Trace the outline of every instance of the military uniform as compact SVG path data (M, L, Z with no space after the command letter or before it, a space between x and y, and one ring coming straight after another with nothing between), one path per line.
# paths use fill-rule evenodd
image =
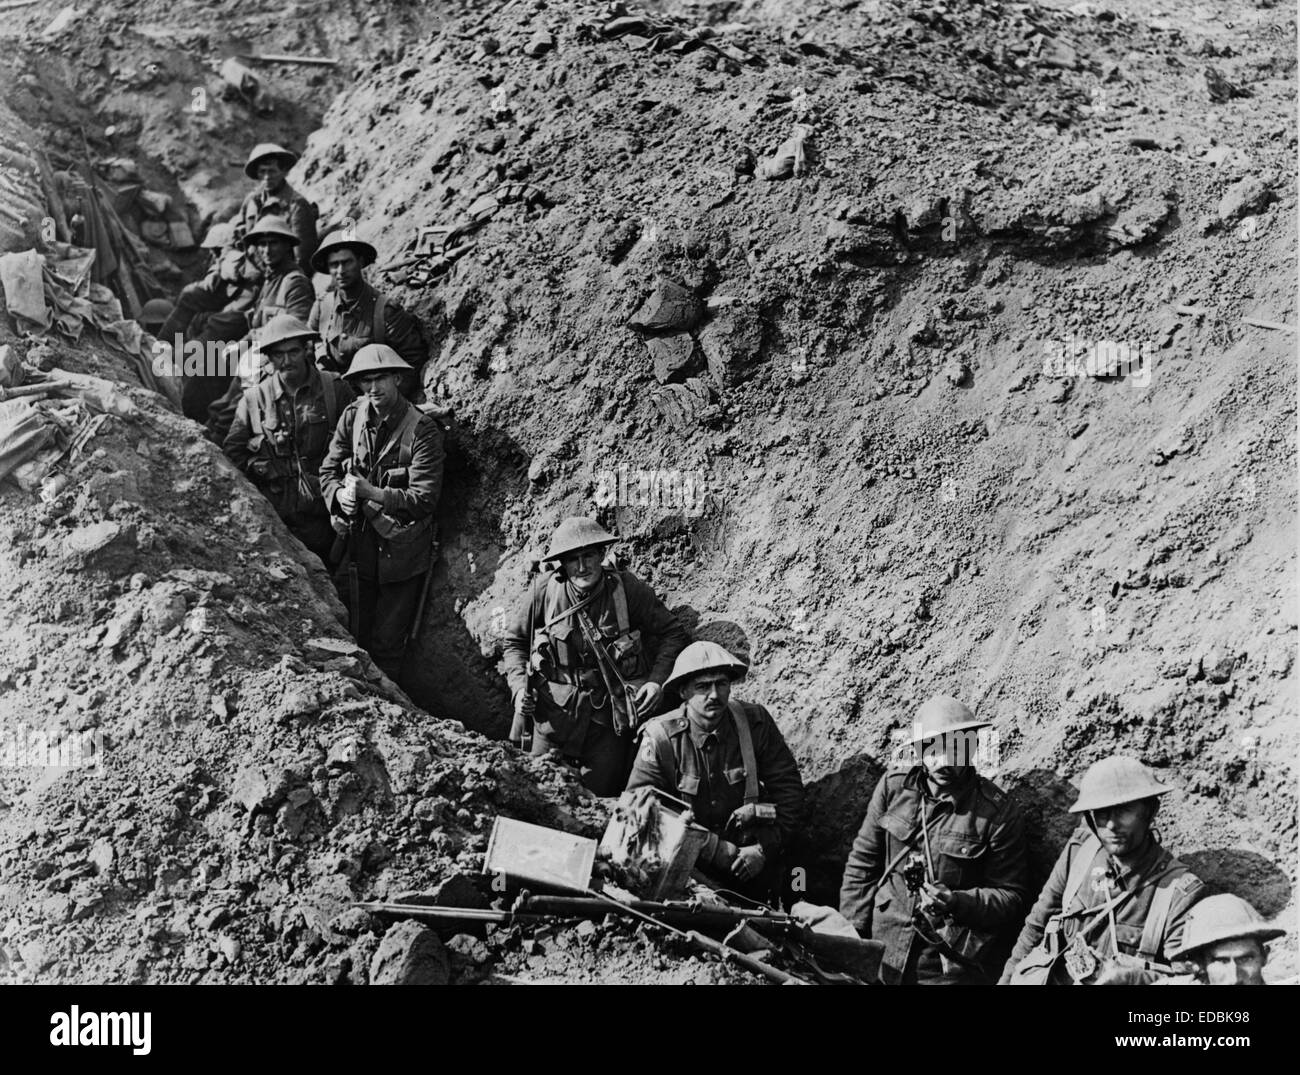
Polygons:
M504 639L505 668L512 695L528 689L530 661L536 670L540 684L532 750L535 756L556 748L580 763L584 785L600 796L616 795L624 787L632 736L615 734L612 702L595 656L574 617L562 615L580 602L618 662L624 678L639 685L650 680L662 686L677 655L689 642L688 634L651 588L629 572L606 569L589 603L558 572L547 571L537 578ZM621 625L620 604L625 608L626 623Z
M291 264L278 272L265 274L254 293L247 321L249 332L264 327L275 315L288 314L306 321L314 300L314 293L310 280ZM208 436L217 443L223 443L228 433L244 389L240 377L188 377L183 390L189 393L191 403L183 408L187 416L201 404L203 409L201 420L205 418Z
M341 565L337 580L344 602L353 610L347 571L349 560L355 561L358 584L357 641L392 679L398 677L406 642L419 601L424 574L431 569L435 511L441 488L445 456L443 432L437 421L402 398L389 414L380 414L364 396L343 410L320 470L321 491L328 509L337 518L346 519L336 498L351 467L383 490L382 510L358 503L357 516L351 519L350 552Z
M907 984L969 984L993 980L1028 898L1028 869L1022 817L1016 806L999 787L969 768L964 780L937 796L931 796L923 767L888 771L876 786L865 818L846 862L840 896L840 910L862 934L886 944L880 975L888 982ZM920 813L923 808L933 865L931 879L952 889L951 927L931 935L975 961L984 972L952 960L945 968L941 947L917 932L913 919L919 896L907 889L902 864L912 851L925 852Z
M700 863L729 887L739 886L719 854L723 840L742 846L756 844L763 848L765 869L755 882L744 886L754 897L766 899L779 894L785 856L802 824L805 792L796 762L773 718L763 706L732 701L728 712L711 732L693 725L685 705L646 724L627 789L650 785L690 803L698 823L710 830L714 837L701 854ZM735 812L749 801L768 803L775 807L775 818L752 821L741 830L729 824ZM748 727L755 772L747 764L737 718L742 718Z
M290 531L327 564L335 536L320 485L319 469L330 444L339 413L354 400L352 387L332 373L322 373L308 363L306 382L289 393L278 375L266 377L256 389L246 389L239 401L232 425L222 448L228 457L247 475L272 504Z
M1141 849L1125 863L1111 859L1092 832L1081 826L1062 851L1045 886L1029 914L999 983L1010 984L1017 969L1023 963L1022 973L1040 967L1047 984L1071 984L1062 954L1077 935L1103 954L1111 953L1104 878L1107 867L1112 865L1122 894L1115 907L1116 937L1120 953L1167 965L1179 946L1187 913L1206 892L1202 882L1149 835ZM1148 939L1148 950L1141 953L1148 917L1162 889L1161 902L1168 901L1160 935ZM1071 874L1082 879L1063 910L1062 903Z
M318 350L317 363L322 368L342 373L347 369L356 351L370 343L387 343L417 372L406 387L409 396L418 382L418 372L427 357L417 321L398 304L363 281L356 297L350 300L332 287L314 303L306 323L321 335L322 347Z
M317 246L317 211L315 205L297 192L286 180L275 194L268 194L259 187L247 195L243 202L237 219L238 235L242 238L264 215L281 216L298 237L296 257L299 269L309 280L312 273L311 257Z

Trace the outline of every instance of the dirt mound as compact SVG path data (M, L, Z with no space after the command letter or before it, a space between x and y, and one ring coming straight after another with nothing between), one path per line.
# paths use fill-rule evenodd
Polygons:
M1059 847L1072 782L1090 762L1116 749L1144 754L1184 790L1161 820L1170 843L1277 914L1291 896L1286 856L1294 837L1293 515L1294 390L1290 334L1242 322L1294 320L1294 192L1289 183L1294 50L1284 15L1262 10L1228 34L1196 33L1085 6L1065 11L1030 5L871 5L870 19L820 6L783 33L766 26L763 5L730 6L701 34L698 14L653 16L552 3L488 19L489 40L457 23L340 96L301 166L306 186L323 201L347 206L435 337L429 392L454 403L465 458L454 516L446 521L447 602L462 616L430 648L496 655L498 630L550 528L562 515L597 509L625 540L633 561L703 633L720 622L756 664L745 691L777 713L821 801L851 819L919 697L941 690L967 698L999 722L1001 778L1030 808L1040 869ZM809 850L828 892L846 831L838 825ZM1204 70L1211 65L1250 96L1216 100ZM792 170L801 124L804 177L761 178ZM442 680L411 688L436 709ZM492 729L502 704L472 718Z

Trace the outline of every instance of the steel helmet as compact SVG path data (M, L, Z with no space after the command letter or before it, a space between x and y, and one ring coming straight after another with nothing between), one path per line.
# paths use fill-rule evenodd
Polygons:
M990 726L992 722L987 720L979 720L965 704L950 696L937 695L930 698L920 706L913 719L911 743L917 743L943 735Z
M354 230L349 229L334 232L325 238L311 257L311 266L318 273L328 272L327 258L329 253L342 249L351 249L355 251L362 266L373 264L377 257L376 248L369 243L357 238Z
M297 339L316 339L318 334L297 317L287 312L273 316L258 332L257 344L260 351L276 344Z
M251 244L255 238L266 237L272 237L283 238L296 245L299 241L297 234L293 232L285 218L271 213L260 218L248 231L244 237L243 243L245 247Z
M205 249L222 249L235 245L235 228L232 222L212 223L200 246Z
M1187 958L1198 950L1221 941L1242 938L1254 938L1263 943L1285 935L1284 929L1268 926L1261 916L1249 902L1234 894L1221 894L1207 897L1194 905L1187 915L1179 948L1168 953L1174 958Z
M298 155L285 147L272 143L262 143L255 146L250 152L244 168L245 174L251 179L257 180L256 166L259 162L269 157L278 157L284 159L286 172L298 159Z
M141 309L138 320L142 325L161 324L167 320L173 310L173 305L168 300L160 298L148 300Z
M368 344L357 350L344 377L350 379L361 374L378 371L395 373L414 372L413 367L403 360L394 349L384 344Z
M570 517L563 520L553 533L547 553L543 559L547 561L557 561L567 554L581 549L606 546L615 543L618 539L590 517Z
M713 641L696 641L685 647L677 657L670 676L664 683L664 690L679 690L690 679L700 674L711 671L724 671L733 681L745 675L748 668L724 648Z
M1087 771L1081 781L1079 799L1068 809L1072 814L1101 809L1165 794L1174 789L1160 784L1149 768L1135 758L1118 755L1095 762Z

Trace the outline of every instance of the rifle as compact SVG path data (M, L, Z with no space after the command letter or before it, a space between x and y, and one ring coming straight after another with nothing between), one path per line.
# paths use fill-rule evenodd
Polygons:
M624 735L635 727L637 712L635 697L636 689L625 679L586 611L579 610L576 617L584 637L594 653L611 703L611 714L616 734ZM615 692L616 684L626 710L626 715L621 718Z
M511 911L491 911L400 903L365 903L356 905L370 912L440 922L474 922L529 925L564 919L600 919L610 914L642 918L694 940L703 929L728 932L747 925L774 943L792 941L813 955L851 968L867 981L875 980L884 949L883 942L816 932L791 915L765 908L753 909L713 906L692 901L658 901L634 900L627 904L595 894L599 898L522 895ZM712 946L720 943L705 936L706 950L717 953ZM726 959L738 954L735 949L726 948Z
M503 924L530 924L552 920L558 917L581 918L602 918L613 910L642 919L688 941L700 950L713 955L725 962L731 961L778 984L811 984L807 981L693 930L682 930L635 908L592 890L593 899L582 901L595 905L598 911L564 915L548 915L458 908L434 907L418 904L390 903L358 903L357 907L372 913L436 921L468 921Z

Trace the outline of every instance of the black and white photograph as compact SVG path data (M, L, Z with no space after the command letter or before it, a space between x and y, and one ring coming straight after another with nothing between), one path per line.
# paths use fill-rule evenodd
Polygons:
M1240 995L1132 987L1299 984L1298 874L1297 11L1295 0L236 0L0 0L0 986L30 1008L21 1034L51 1056L152 1055L280 1003L310 1023L440 1009L430 994L292 988L394 985L720 986L708 999L775 984L821 987L821 994L744 992L748 1004L888 1021L1014 1011L1030 1022L1098 1004L1088 1055L1250 1054L1286 1025ZM924 986L1127 986L1099 994L899 993ZM481 1024L498 1037L530 1006L468 1000L453 1010L516 1012ZM645 1016L604 990L576 1003Z

